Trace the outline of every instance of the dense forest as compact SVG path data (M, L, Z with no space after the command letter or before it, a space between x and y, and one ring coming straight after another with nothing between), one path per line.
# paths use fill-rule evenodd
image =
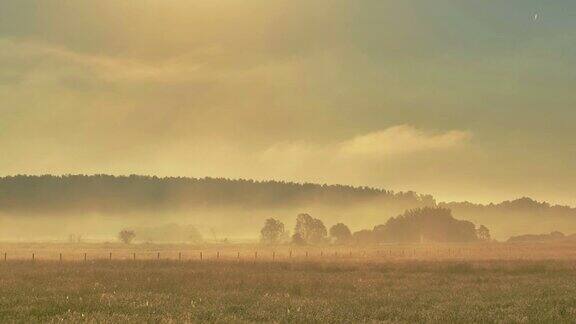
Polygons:
M153 220L155 224L176 223L190 224L221 233L252 233L255 224L270 217L276 217L284 221L290 221L297 213L308 212L331 223L344 222L356 230L372 227L413 208L436 207L450 209L454 218L488 226L494 238L505 239L512 235L519 235L534 232L551 232L557 230L576 231L576 208L553 205L526 198L485 205L466 202L437 203L434 197L413 192L398 192L375 188L274 181L233 180L221 178L201 178L100 175L32 176L20 175L0 178L0 220L11 220L14 228L22 228L21 221L25 219L31 222L42 216L48 226L50 216L68 217L67 224L96 215L105 215L107 220L116 224L130 226ZM82 230L69 225L66 229L54 227L50 230ZM94 219L91 224L101 224L101 219Z
M201 208L237 207L259 209L305 206L312 204L345 206L352 204L368 202L393 202L408 207L433 206L437 203L431 195L419 195L413 192L396 192L366 187L356 187L340 185L324 185L275 181L232 180L221 178L196 178L172 177L162 178L136 175L126 176L94 175L90 176L80 175L56 176L15 176L0 178L0 212L11 213L23 212L28 214L33 213L100 212L123 212Z

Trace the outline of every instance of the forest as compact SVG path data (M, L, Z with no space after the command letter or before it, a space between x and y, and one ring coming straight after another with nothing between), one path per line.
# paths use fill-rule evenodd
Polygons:
M401 192L365 187L272 181L236 180L221 178L200 178L140 176L136 175L124 176L100 175L33 176L19 175L0 178L0 212L11 213L63 213L79 211L108 212L120 212L144 210L172 210L177 209L215 207L278 208L309 204L346 205L368 202L392 202L412 207L434 206L436 202L431 195L421 195L414 192Z

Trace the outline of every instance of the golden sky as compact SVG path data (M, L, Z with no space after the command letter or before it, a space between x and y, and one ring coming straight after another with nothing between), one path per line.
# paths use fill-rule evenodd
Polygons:
M419 0L404 1L278 0L144 0L136 1L88 0L64 1L2 0L0 10L0 174L130 173L203 177L208 176L342 183L430 193L442 200L496 201L526 196L576 206L576 139L573 126L576 119L576 2L566 0L547 2L532 0L493 1Z

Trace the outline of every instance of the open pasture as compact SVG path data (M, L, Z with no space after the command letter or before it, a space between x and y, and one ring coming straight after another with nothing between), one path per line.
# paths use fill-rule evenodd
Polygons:
M0 263L0 322L56 322L60 321L119 322L254 322L363 322L368 321L391 322L569 322L576 316L576 262L568 248L560 245L534 245L452 246L448 256L448 246L384 246L362 249L338 248L287 248L265 249L259 246L196 247L184 246L116 245L2 244L10 257ZM28 255L33 252L37 255L33 262ZM180 249L183 260L177 260ZM107 260L112 250L113 260ZM277 253L273 261L270 253ZM255 249L259 255L254 259ZM64 258L59 262L60 252Z

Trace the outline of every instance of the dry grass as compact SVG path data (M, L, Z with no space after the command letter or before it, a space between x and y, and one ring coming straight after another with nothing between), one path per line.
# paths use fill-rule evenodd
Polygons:
M222 258L215 260L215 249L204 247L205 260L199 261L195 251L188 247L185 261L154 259L159 249L164 256L172 256L185 246L137 246L128 248L114 245L116 260L105 260L110 246L87 246L70 248L64 252L68 258L60 263L56 258L64 246L52 245L3 245L13 249L10 255L15 257L21 252L24 257L32 250L38 251L36 261L14 258L0 264L0 322L50 322L54 321L129 322L251 322L255 321L280 322L569 322L576 318L576 262L569 260L570 253L560 258L550 245L551 257L495 258L462 254L451 257L430 256L423 252L447 247L416 247L416 256L407 256L408 247L389 247L393 252L386 256L385 248L354 249L350 258L349 249L325 249L322 259L317 255L320 250L309 250L309 260L303 256L304 250L294 250L290 260L286 248L276 252L276 261L270 260L269 250L259 249L259 260L253 261L253 246L219 248ZM91 248L89 261L83 262L83 250ZM503 250L502 255L510 252L507 246L490 247ZM141 257L135 261L130 259L133 249ZM235 259L237 250L241 252L241 262ZM468 246L479 251L487 247ZM529 250L528 246L522 246L520 251ZM403 258L400 254L400 248L405 250ZM125 254L126 260L118 260Z

